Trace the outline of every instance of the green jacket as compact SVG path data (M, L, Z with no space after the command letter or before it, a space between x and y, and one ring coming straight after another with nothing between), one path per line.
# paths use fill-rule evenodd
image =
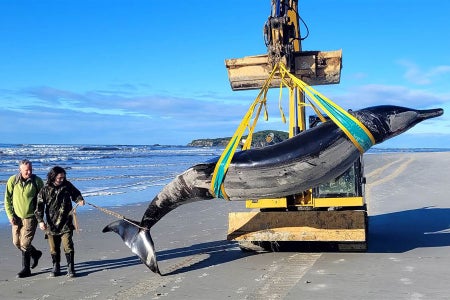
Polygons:
M37 204L35 214L38 222L44 222L44 212L45 214L45 218L48 226L49 234L54 235L65 233L74 230L72 213L70 215L72 208L72 202L78 202L84 200L79 190L69 181L65 180L62 184L56 187L52 184L46 184L40 191L37 198Z
M10 177L7 182L5 192L4 202L6 213L9 219L12 219L14 215L15 215L22 219L27 218L34 217L34 213L36 205L37 194L44 185L43 180L39 177L33 174L30 178L25 181L19 174Z

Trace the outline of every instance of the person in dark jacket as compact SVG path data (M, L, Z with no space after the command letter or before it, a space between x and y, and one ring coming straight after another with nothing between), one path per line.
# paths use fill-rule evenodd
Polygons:
M72 238L74 229L72 213L72 201L84 206L85 202L80 191L70 182L66 178L66 171L61 166L55 166L47 173L47 181L45 185L38 194L35 213L40 229L45 231L48 237L48 241L53 264L53 269L51 273L52 277L60 275L60 260L61 252L60 250L62 242L68 266L68 271L67 276L71 277L75 277L74 262L74 246ZM46 224L44 221L44 211L45 215Z

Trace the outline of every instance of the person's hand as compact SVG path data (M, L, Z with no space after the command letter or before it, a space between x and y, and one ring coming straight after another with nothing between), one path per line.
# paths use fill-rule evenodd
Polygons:
M39 222L39 228L42 230L46 230L47 228L46 224L43 222Z
M83 206L85 205L85 200L82 200L78 202L78 205Z

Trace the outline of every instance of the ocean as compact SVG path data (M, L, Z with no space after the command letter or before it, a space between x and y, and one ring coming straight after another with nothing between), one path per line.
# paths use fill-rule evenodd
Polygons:
M8 223L4 207L4 196L6 183L9 177L18 173L18 162L23 159L29 159L33 164L33 173L41 177L45 182L48 171L54 166L58 165L66 169L68 180L72 182L82 193L86 201L101 207L109 207L120 206L143 202L148 202L169 182L177 175L197 163L204 162L220 155L224 148L210 147L206 148L182 146L140 145L97 145L26 145L0 144L0 193L1 197L0 214L0 223ZM87 205L76 210L80 211L93 208Z
M148 203L169 182L177 175L195 164L207 161L222 154L223 148L207 147L172 146L150 145L74 145L0 144L0 194L2 198L0 206L0 223L8 223L4 207L4 196L6 182L10 176L18 173L18 162L23 159L29 159L33 164L33 173L39 176L45 181L47 173L51 167L58 165L66 169L68 179L80 190L87 201L101 207L108 207L121 206L143 202ZM450 151L450 149L431 149L427 148L403 149L394 149L372 148L366 153L370 154L392 152L421 152ZM78 209L80 211L93 208L87 205Z

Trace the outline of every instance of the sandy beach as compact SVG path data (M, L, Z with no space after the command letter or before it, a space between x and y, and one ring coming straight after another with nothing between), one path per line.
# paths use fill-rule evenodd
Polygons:
M364 253L316 252L283 252L251 253L241 251L235 242L226 241L228 212L245 210L244 202L229 202L217 199L184 205L171 212L152 228L160 269L164 276L152 274L127 247L116 234L100 232L104 226L117 219L93 208L77 214L81 232L74 233L76 278L61 277L49 278L51 261L45 236L39 229L32 244L45 253L31 277L23 279L15 278L21 266L20 252L12 246L9 225L0 226L0 299L7 299L450 299L450 203L449 199L450 152L432 153L408 153L365 154L366 194L369 216L369 251ZM108 208L129 218L140 220L148 202L136 205ZM67 270L63 259L63 275Z

